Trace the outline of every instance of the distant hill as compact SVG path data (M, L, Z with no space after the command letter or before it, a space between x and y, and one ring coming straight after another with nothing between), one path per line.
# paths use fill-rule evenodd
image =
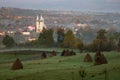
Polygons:
M90 27L94 27L105 28L106 29L110 27L115 27L119 32L120 28L119 29L120 25L120 13L110 13L104 12L106 13L102 12L88 12L72 11L59 11L55 10L57 11L53 10L39 10L25 9L15 8L5 7L1 7L0 10L0 17L4 18L5 17L7 16L5 15L16 16L25 16L26 18L26 15L28 19L27 20L21 20L21 22L23 25L22 21L24 22L27 21L29 22L26 22L31 24L33 22L34 24L36 16L36 15L41 14L42 14L45 19L45 23L49 26L55 26L55 22L57 22L56 24L60 26L62 26L66 27L66 25L68 25L72 23L76 23L79 20L80 23L87 23L91 25L94 25ZM32 17L33 18L28 18L28 16Z

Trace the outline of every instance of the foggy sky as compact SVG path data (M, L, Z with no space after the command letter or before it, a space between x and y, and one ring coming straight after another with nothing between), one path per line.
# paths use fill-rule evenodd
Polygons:
M120 0L0 0L0 7L11 7L20 8L37 9L41 9L56 10L71 10L86 11L115 11L120 12Z

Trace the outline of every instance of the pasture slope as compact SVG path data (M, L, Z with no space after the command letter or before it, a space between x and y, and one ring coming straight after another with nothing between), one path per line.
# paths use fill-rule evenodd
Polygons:
M24 68L20 70L16 70L16 71L11 70L11 67L13 63L16 59L17 58L13 55L15 54L0 54L0 80L82 80L79 74L79 72L81 69L81 67L85 70L86 76L84 80L120 80L120 53L116 52L103 52L103 53L106 57L108 61L108 64L96 65L97 66L92 65L95 63L93 62L85 63L84 61L85 53L81 54L77 53L77 55L73 56L62 57L59 55L58 55L54 57L49 57L46 59L40 59L40 54L23 54L21 53L17 54L17 56L22 62ZM92 57L93 60L94 58L95 53L90 53L90 54ZM106 68L106 72L104 71Z

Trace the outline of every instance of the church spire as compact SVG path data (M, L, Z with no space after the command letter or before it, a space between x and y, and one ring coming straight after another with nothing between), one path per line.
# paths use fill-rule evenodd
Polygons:
M44 18L42 16L41 14L40 21L44 21Z
M37 14L36 20L39 21L39 16Z
M44 22L44 18L41 16L43 15L39 16L41 15L37 15L36 20L36 31L37 33L41 33L43 30L43 28L47 29L47 28Z

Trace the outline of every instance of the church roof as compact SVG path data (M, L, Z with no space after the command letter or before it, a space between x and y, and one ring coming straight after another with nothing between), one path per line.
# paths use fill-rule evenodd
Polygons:
M42 15L40 16L41 15L37 15L36 20L40 21L38 20L43 21L44 21L44 19Z
M42 20L43 22L44 19L41 14L40 20Z

